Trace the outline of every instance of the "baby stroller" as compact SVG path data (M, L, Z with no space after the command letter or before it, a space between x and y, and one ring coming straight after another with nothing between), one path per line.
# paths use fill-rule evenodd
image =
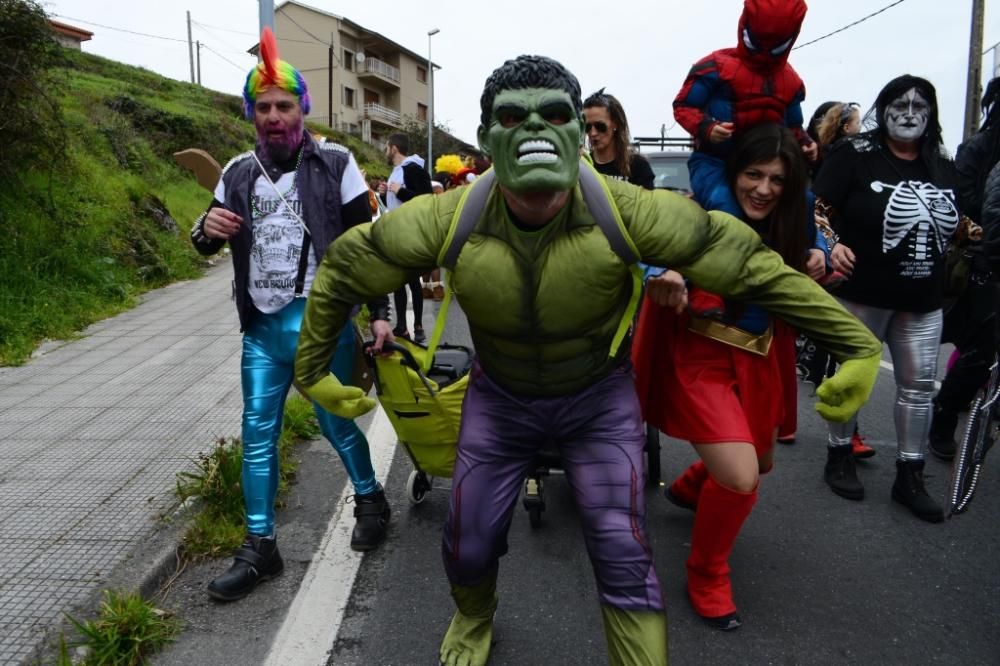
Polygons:
M415 466L407 481L407 496L413 505L421 503L432 486L434 477L451 478L454 467L461 416L461 406L465 393L472 361L471 351L467 347L442 344L437 347L428 363L428 348L397 337L396 343L387 343L384 348L388 355L372 354L370 342L366 344L366 358L372 370L377 399L386 413L401 443Z

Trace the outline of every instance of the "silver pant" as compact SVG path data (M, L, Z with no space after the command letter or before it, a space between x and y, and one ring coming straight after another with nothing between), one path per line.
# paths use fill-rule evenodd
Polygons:
M838 299L845 308L867 326L879 340L888 343L896 385L894 416L897 439L897 458L904 460L923 460L931 422L934 387L943 318L941 309L926 313L917 313L889 310ZM841 424L829 423L829 446L850 444L857 420L856 414L849 422Z

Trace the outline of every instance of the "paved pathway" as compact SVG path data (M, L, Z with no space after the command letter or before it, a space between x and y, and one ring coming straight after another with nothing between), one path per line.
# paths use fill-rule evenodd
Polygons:
M0 369L0 532L3 536L4 574L0 579L0 664L17 663L31 658L46 633L61 622L64 612L76 611L106 583L109 573L147 540L156 528L158 515L172 504L176 473L219 437L239 435L241 406L239 379L240 338L235 310L229 299L231 271L228 261L221 261L200 280L175 284L147 294L137 308L87 328L83 338L50 350L21 367Z

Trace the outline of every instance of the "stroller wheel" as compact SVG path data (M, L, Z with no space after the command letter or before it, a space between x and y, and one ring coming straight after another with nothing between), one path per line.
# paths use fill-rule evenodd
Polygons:
M409 500L412 505L419 505L425 498L427 493L430 488L430 484L425 473L414 470L409 475L406 486L407 495Z

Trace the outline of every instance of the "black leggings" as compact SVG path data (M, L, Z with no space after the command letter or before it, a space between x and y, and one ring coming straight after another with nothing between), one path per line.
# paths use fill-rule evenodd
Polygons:
M946 317L944 340L953 342L959 350L960 356L947 375L935 400L936 404L945 411L954 413L965 411L978 390L988 378L997 345L997 323L996 319L997 287L991 283L975 285L971 284Z
M422 288L419 276L414 276L407 284L409 287L412 295L415 326L422 328L423 302ZM407 298L405 286L394 292L394 302L396 314L396 323L394 331L404 332L408 330L406 320Z

